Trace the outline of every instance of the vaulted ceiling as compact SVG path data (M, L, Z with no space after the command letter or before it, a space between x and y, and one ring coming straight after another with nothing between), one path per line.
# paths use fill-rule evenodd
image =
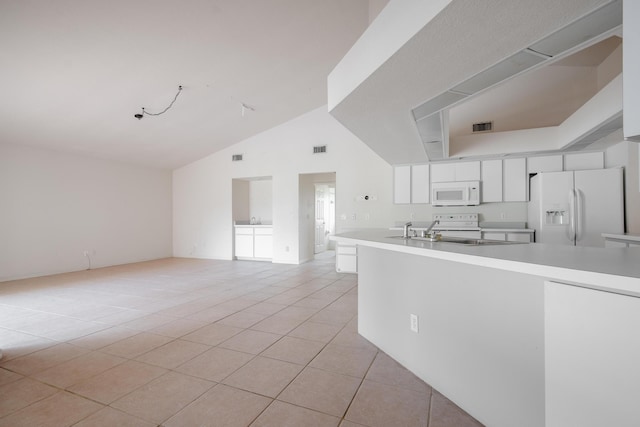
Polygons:
M325 104L327 100L326 77L369 24L369 0L132 0L3 0L0 6L0 141L67 151L162 168L175 168L205 156ZM184 87L170 110L158 117L145 116L140 120L133 118L144 106L147 112L157 113L169 106L180 86Z

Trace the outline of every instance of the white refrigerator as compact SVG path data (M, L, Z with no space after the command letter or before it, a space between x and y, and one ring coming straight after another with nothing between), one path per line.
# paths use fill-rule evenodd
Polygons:
M536 229L535 242L548 243L568 245L605 247L602 233L624 234L624 211L623 168L612 168L608 169L539 173L530 179L530 200L528 208L529 227Z

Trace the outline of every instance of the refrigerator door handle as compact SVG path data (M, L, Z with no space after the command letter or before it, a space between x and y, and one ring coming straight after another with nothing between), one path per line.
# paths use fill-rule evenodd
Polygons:
M575 226L576 234L576 242L581 240L583 236L584 225L583 224L584 217L583 213L583 197L582 192L578 189L575 190L576 197L575 201L576 207L575 206L576 218L576 228Z
M576 193L574 189L569 190L569 220L568 237L570 241L574 244L576 235Z

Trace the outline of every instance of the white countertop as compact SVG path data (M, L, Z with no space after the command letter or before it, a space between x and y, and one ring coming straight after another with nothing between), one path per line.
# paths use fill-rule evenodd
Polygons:
M510 228L482 228L481 226L481 231L487 233L487 232L508 233L534 233L535 229Z
M580 247L535 243L481 246L470 246L453 243L420 240L392 238L398 234L394 231L383 229L372 229L355 231L331 236L332 240L342 243L362 245L415 255L424 256L523 273L544 277L550 280L572 283L598 289L640 297L640 248L608 248Z
M636 235L626 234L617 234L603 233L602 236L606 239L611 239L627 241L634 242L639 242L640 244L640 236Z
M269 228L273 227L273 225L269 223L270 224L252 224L241 222L236 222L235 224L234 222L234 227L239 228L264 228L268 227Z
M477 227L457 228L452 226L448 227L435 226L433 229L437 231L438 230L449 230L447 229L456 230L489 232L508 233L531 233L535 232L535 229L511 228L499 228ZM416 226L418 227L411 226L409 229L419 231L425 230L429 227ZM394 226L389 228L391 230L403 230L403 227L399 226Z

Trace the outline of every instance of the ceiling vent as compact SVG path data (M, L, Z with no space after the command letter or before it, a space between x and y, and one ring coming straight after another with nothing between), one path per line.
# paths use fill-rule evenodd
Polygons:
M492 130L492 122L483 122L481 123L476 123L472 125L472 132L476 133L477 132L488 132Z
M243 159L243 155L241 154L235 154L233 155L232 156L232 161L242 161Z
M326 150L327 146L325 145L321 146L314 146L313 149L313 153L315 154L322 153L326 153Z

